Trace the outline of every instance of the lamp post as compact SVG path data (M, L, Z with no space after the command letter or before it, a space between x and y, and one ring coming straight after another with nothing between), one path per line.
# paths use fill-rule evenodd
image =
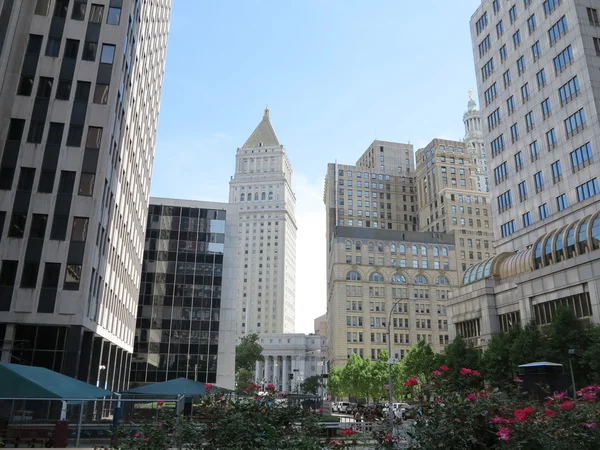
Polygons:
M295 355L294 359L296 360L296 370L292 369L292 373L296 372L294 370L298 371L298 374L303 373L305 372L300 372L299 368L298 367L298 358L302 356L303 357L311 353L320 353L322 349L316 349L314 350L306 351L306 352L299 354ZM295 375L294 378L294 382L296 389L296 394L298 394L299 388L298 381L299 381ZM290 390L293 392L293 389Z
M393 420L394 415L393 406L393 365L397 363L396 358L392 358L391 330L391 326L392 316L394 310L399 303L403 301L407 301L412 300L409 298L401 298L396 301L393 305L391 309L388 317L387 330L388 350L389 354L388 364L389 372L389 402L388 411L389 419Z
M573 397L571 397L575 400L577 395L575 379L573 370L572 361L573 358L582 358L583 354L582 350L576 349L569 349L568 352L569 365L571 374L572 387L573 393Z

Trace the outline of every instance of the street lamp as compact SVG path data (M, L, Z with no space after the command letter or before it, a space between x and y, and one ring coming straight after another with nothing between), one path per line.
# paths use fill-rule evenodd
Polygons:
M314 350L306 351L306 352L295 355L296 365L296 369L292 369L292 373L296 372L297 370L300 374L300 371L298 367L298 358L302 356L303 357L306 355L313 353L321 353L322 349L316 349ZM298 382L298 377L294 376L293 381L294 381L294 385L296 389L296 393L298 394L298 387L299 389ZM294 389L292 386L291 393L292 391L293 393Z
M396 301L393 305L391 309L388 317L387 330L388 350L389 356L388 362L389 374L389 400L388 413L390 420L393 420L394 415L393 406L393 365L397 363L396 358L392 357L391 330L392 315L396 307L400 302L405 301L416 300L409 298L401 298Z
M575 380L572 363L572 359L575 358L582 358L583 356L583 351L579 349L569 349L568 352L569 365L571 374L572 387L573 391L573 399L576 399L577 394L576 391L576 385Z

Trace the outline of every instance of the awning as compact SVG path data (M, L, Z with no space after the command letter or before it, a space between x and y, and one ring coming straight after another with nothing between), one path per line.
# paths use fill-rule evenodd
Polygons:
M110 391L103 389L42 367L5 363L0 362L0 399L15 398L24 399L28 398L37 399L45 398L52 399L64 399L71 400L100 398L113 395Z
M197 382L186 378L178 378L172 380L151 384L127 390L122 393L126 394L164 396L176 396L180 395L189 396L196 396L219 393L232 392L228 390L217 386L213 386L212 390L208 391L205 389L206 383Z

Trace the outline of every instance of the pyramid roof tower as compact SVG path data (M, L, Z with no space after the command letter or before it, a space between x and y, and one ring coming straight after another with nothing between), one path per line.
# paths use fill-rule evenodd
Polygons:
M271 147L279 147L280 144L269 119L269 109L266 107L263 118L254 131L245 143L242 148Z

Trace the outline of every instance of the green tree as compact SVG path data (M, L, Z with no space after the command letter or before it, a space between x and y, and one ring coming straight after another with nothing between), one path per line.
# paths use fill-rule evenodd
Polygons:
M257 334L249 334L251 335L244 336L236 347L235 364L236 372L241 369L245 369L251 372L255 369L255 365L256 361L262 361L265 359L262 355L263 348L259 342L259 338Z
M532 321L516 333L511 348L511 365L516 369L519 365L543 360L547 359L547 341L536 324Z
M479 370L481 362L481 354L479 350L473 348L473 346L468 344L461 336L457 336L446 348L443 354L443 363L456 373L456 369L467 368Z
M493 335L482 357L481 364L482 369L485 376L485 380L493 386L502 389L512 388L514 384L513 380L516 368L511 357L512 348L515 338L522 332L520 328L510 333L500 333Z
M302 392L306 394L319 394L320 389L323 385L322 379L320 375L315 375L310 377L309 377L302 383L301 388Z
M387 361L388 363L389 356L388 352L385 350L379 354L379 358L375 361L371 361L367 366L368 372L368 396L376 402L387 395L387 391L383 387L388 384L389 374Z
M251 385L254 381L254 373L244 368L242 368L237 371L236 376L236 387L237 391L241 391Z
M336 367L332 367L329 371L327 382L327 391L331 396L333 400L345 394L342 381L342 374L344 369L341 369Z
M413 345L406 356L402 360L400 365L402 373L406 379L413 377L418 379L420 383L427 383L432 372L439 367L442 361L440 355L435 353L429 344L426 344L424 340L420 340L417 344Z
M364 398L368 396L368 386L367 361L356 354L352 354L348 361L346 366L342 372L341 378L344 389L348 396L354 398Z

